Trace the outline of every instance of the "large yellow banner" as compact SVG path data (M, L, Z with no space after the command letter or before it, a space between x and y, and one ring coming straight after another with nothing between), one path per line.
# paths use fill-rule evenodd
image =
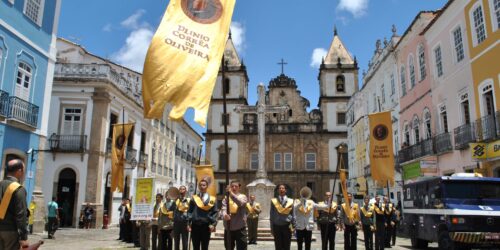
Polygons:
M198 182L201 180L206 180L208 183L208 188L207 192L212 196L216 196L216 191L215 180L214 176L213 165L195 165L196 177L196 178Z
M378 186L385 186L389 180L390 185L394 185L394 174L395 168L393 148L392 126L391 115L391 111L382 112L369 115L370 135L370 149L369 153L371 170L372 179L376 182Z
M124 180L124 172L125 150L129 135L135 124L114 124L113 127L112 150L111 155L111 165L112 170L111 175L111 192L113 192L118 188L119 192L123 192Z
M351 211L350 203L348 203L347 181L346 171L345 169L340 169L340 178L342 193L344 198L344 202L346 205L342 208L346 211L344 211L348 218L352 221L353 219L353 215Z
M195 111L195 121L201 125L205 126L209 105L227 38L232 15L236 0L171 0L158 29L152 39L145 61L143 73L143 90L144 114L146 118L160 118L163 114L166 103L172 103L173 107L169 117L176 121L182 118L186 110L191 106Z

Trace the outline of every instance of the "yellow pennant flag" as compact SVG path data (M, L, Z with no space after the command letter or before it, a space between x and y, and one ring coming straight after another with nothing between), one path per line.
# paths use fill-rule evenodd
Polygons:
M207 192L212 196L216 196L216 191L215 180L214 176L213 165L195 165L196 177L196 178L198 182L201 180L206 180L208 183L208 187Z
M145 61L143 73L143 97L145 118L160 118L163 114L165 105L170 102L173 106L169 116L173 120L178 120L182 118L186 110L190 107L195 108L195 121L200 125L205 126L210 101L220 65L227 38L232 15L236 0L171 0L158 29L152 39Z
M124 178L124 168L125 154L125 150L129 135L135 124L114 124L113 127L112 150L111 155L111 166L112 170L111 175L111 192L113 192L118 188L119 192L123 192Z
M351 205L348 201L347 182L346 174L346 170L344 169L340 169L340 177L342 192L344 198L344 202L345 206L343 206L344 211L348 218L352 221L353 219L353 215L351 211Z
M380 186L386 186L389 181L390 185L394 185L394 176L395 166L393 148L392 126L391 115L391 111L369 114L370 136L370 149L369 153L372 179Z

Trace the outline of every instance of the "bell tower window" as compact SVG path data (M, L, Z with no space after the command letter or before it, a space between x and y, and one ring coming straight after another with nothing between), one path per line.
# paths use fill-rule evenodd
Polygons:
M337 75L336 82L336 86L337 92L345 92L345 77L343 75L339 75L338 77Z

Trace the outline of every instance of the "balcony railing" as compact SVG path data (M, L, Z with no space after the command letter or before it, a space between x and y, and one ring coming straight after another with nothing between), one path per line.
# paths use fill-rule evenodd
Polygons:
M432 139L428 139L421 141L418 143L402 149L398 152L399 158L401 163L413 160L424 156L431 155L435 154L434 140Z
M36 128L37 126L39 107L20 98L15 96L10 96L8 104L8 118L14 119Z
M452 150L453 149L451 141L451 134L449 133L443 133L436 136L435 137L435 146L436 152L437 154L441 154Z
M7 116L8 114L9 95L8 93L2 90L0 90L0 115L3 116Z
M497 123L496 121L498 117L499 116L495 117L495 115L486 115L477 120L476 121L476 137L478 141L489 141L494 139L497 138ZM497 114L498 116L498 111Z
M137 154L137 150L132 147L128 146L126 148L126 157L125 157L127 162L130 162L135 158Z
M476 137L475 136L474 124L464 124L454 129L454 133L455 149L458 150L468 148L469 144L469 143L474 142Z
M49 143L52 150L59 152L83 152L85 151L87 135L61 135L53 134L49 139Z
M140 152L139 159L139 164L141 164L145 165L148 161L148 154L147 154L144 152Z

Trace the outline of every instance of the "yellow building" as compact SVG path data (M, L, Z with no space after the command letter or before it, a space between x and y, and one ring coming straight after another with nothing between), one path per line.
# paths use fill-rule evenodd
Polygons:
M476 112L480 118L476 122L476 131L477 141L484 142L495 142L500 139L500 47L498 46L500 42L500 0L471 0L466 6L464 10L467 31L469 51L470 54L474 91L476 103ZM481 165L486 171L487 176L500 176L500 160L497 157L484 159Z

